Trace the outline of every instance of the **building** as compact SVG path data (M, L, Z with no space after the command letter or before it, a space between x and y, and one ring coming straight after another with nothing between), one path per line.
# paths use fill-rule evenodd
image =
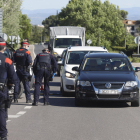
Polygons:
M134 36L138 36L139 34L137 31L137 29L140 25L140 21L136 20L138 21L128 20L123 20L123 24L126 25L127 30L130 34Z

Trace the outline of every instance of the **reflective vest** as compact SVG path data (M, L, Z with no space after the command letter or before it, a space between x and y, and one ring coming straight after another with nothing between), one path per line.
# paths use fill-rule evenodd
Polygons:
M49 65L51 68L51 61L50 54L48 53L40 53L38 57L38 63L46 63L48 67Z
M4 56L6 55L0 54L0 84L6 84L7 76L7 70L5 66L5 59L8 57Z
M18 65L25 66L26 64L26 51L28 50L24 49L20 48L22 49L18 49L15 53L16 59L15 58L16 62L17 67Z

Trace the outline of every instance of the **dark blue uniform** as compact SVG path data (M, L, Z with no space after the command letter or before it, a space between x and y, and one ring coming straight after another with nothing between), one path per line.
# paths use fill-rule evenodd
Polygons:
M19 91L19 87L20 81L22 81L24 86L26 98L26 102L30 101L31 99L30 90L28 76L29 78L29 73L27 72L27 68L31 63L32 65L32 60L30 52L26 49L25 48L21 48L17 50L14 54L13 58L13 62L16 63L17 73L19 80L18 86L17 84L15 87L15 92ZM17 99L17 97L14 98Z
M18 78L16 73L15 72L12 61L8 58L5 56L0 52L0 83L6 83L4 84L8 83L6 81L8 80L13 83L10 84L17 84ZM3 138L7 136L6 121L6 116L7 116L5 108L5 101L7 98L7 88L5 85L2 91L0 88L0 137Z
M46 53L41 53L37 55L34 61L33 67L33 71L35 76L35 84L34 99L34 103L37 103L39 100L40 91L40 87L42 83L42 79L44 78L44 105L47 101L48 103L49 95L49 77L51 76L51 72L52 70L54 74L55 73L57 69L57 63L54 57L50 54L45 52ZM52 64L52 68L51 66Z

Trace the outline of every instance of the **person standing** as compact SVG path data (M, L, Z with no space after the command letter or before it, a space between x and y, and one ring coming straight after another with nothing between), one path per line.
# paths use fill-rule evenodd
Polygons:
M27 46L29 46L28 42L22 42L21 45L22 45L20 49L16 50L16 52L14 54L13 58L13 62L16 63L17 75L19 79L18 87L16 84L14 92L17 93L15 92L19 91L19 87L20 81L22 81L24 86L26 98L26 103L32 103L32 101L30 93L29 78L29 76L28 67L32 65L32 58L30 52L28 51L29 47ZM18 96L14 97L15 103L17 99L17 97Z
M19 80L18 79L16 72L15 72L12 60L11 60L3 54L6 48L6 44L5 40L1 37L0 38L0 140L7 140L7 136L6 119L7 114L6 112L7 106L6 108L6 103L8 96L7 85L8 81L13 82L11 83L9 84L17 84L15 83Z
M49 101L49 79L51 75L52 77L51 73L53 70L53 74L54 76L57 69L57 63L54 57L50 54L48 49L46 48L42 50L42 53L38 54L35 59L34 62L33 66L33 70L35 77L35 83L34 98L34 102L31 104L34 106L38 106L39 97L40 93L40 87L42 83L43 77L44 79L44 105L48 105L50 104Z

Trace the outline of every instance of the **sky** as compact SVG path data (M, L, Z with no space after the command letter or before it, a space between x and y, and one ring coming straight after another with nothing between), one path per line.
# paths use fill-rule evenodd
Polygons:
M43 9L60 9L64 7L66 7L67 3L68 5L69 0L23 0L22 9L30 10ZM136 7L140 7L140 0L108 0L112 3L119 6L121 8L127 8ZM103 2L106 0L100 0Z

